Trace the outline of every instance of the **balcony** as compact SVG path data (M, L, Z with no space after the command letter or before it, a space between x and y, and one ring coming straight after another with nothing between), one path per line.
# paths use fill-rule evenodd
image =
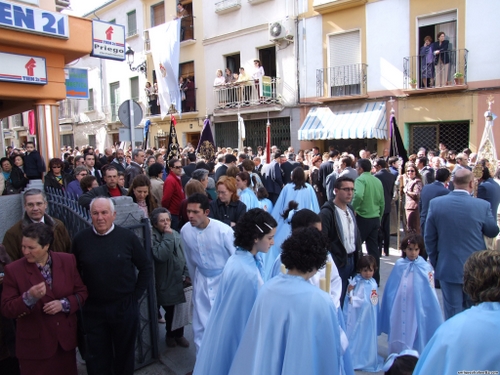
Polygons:
M241 0L222 0L224 1L220 1L215 4L215 12L218 14L223 14L235 11L241 8Z
M248 3L252 4L250 5L255 5L260 3L269 1L271 0L248 0Z
M316 69L316 96L321 99L326 100L344 100L356 98L363 98L367 96L367 64L361 63L348 65L338 66L322 69Z
M360 6L366 4L369 0L313 0L313 9L317 12L323 14L350 8Z
M449 60L449 63L444 65L435 65L434 62L426 63L426 55L409 56L404 58L403 63L403 90L409 95L427 93L430 91L440 92L441 91L450 91L463 90L467 89L467 69L468 49L460 49L456 50L451 50L444 52L447 54L445 60Z
M281 101L281 97L277 92L276 86L278 79L270 77L264 76L260 83L252 80L244 82L223 85L214 87L213 91L215 107L214 113L219 114L233 114L239 111L247 113L251 112L255 112L279 110L283 108Z

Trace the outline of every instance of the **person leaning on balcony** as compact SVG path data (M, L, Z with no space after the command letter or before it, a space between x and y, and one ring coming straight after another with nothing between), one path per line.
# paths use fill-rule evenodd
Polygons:
M249 93L247 87L244 87L252 83L250 82L251 78L246 74L244 67L240 67L239 72L240 72L237 80L236 83L240 85L240 95L239 100L242 101L248 101L249 99Z
M265 74L264 69L261 64L260 60L256 59L255 61L254 59L254 64L255 70L252 76L252 77L254 81L257 92L259 97L260 97L259 88L259 83L262 78Z
M225 74L224 79L225 77L225 82L226 84L230 84L234 82L236 80L233 75L231 69L227 68L225 70Z
M225 100L224 99L224 90L222 90L222 89L226 82L226 80L221 69L217 69L216 73L216 77L214 81L214 86L215 90L214 91L218 92L218 102L222 104Z
M438 40L432 44L432 49L435 56L434 62L436 70L436 87L445 86L449 84L448 79L448 75L450 59L449 46L449 41L445 39L445 33L441 31L437 36Z
M420 50L420 67L421 71L422 87L432 87L434 84L434 58L433 51L432 37L427 35L424 39L424 44Z

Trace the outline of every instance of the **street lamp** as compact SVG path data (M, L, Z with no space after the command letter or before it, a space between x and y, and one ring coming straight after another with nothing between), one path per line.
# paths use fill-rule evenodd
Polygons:
M132 50L130 46L126 47L128 48L126 52L125 53L127 60L127 62L131 71L139 71L145 74L146 78L147 76L147 68L146 61L144 61L136 67L131 67L134 62L134 57L135 53L134 50Z

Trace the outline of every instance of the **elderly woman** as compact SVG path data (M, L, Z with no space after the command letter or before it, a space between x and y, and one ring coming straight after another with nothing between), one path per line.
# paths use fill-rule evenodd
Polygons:
M77 166L73 171L73 173L75 180L71 181L68 185L66 191L71 196L76 199L78 199L83 193L83 191L80 185L81 180L89 174L89 173L86 167L82 166Z
M210 203L210 210L209 217L223 222L232 227L237 223L239 219L246 211L246 205L240 201L237 194L236 181L234 177L223 176L219 178L216 184L216 189L218 198Z
M188 347L189 343L184 337L184 327L172 330L172 324L175 305L186 302L184 291L184 286L191 283L186 265L180 234L171 228L171 217L170 212L165 208L161 207L155 209L151 214L151 221L153 226L152 235L152 250L155 266L155 278L157 302L165 310L166 332L166 343L168 347L174 347L178 345L182 347Z
M5 157L0 159L1 170L4 182L3 188L3 195L7 195L16 194L20 193L22 189L26 187L28 181L23 172L19 168L15 166L9 158Z
M67 178L63 171L63 167L64 165L61 159L57 158L54 158L49 161L49 170L45 176L44 181L44 190L47 191L47 188L51 188L57 191L65 191L67 183Z
M128 194L144 213L145 217L149 217L153 210L158 207L158 203L155 198L151 193L151 182L149 178L145 175L139 175L134 178L130 187L129 186Z
M194 170L191 175L192 179L193 179L197 180L203 184L205 190L209 195L210 200L216 199L215 188L215 183L211 177L209 177L209 173L208 169L203 168L199 168L199 169ZM209 186L213 186L210 189Z
M404 182L403 187L403 192L405 195L405 206L407 225L407 233L413 233L420 234L420 217L418 204L423 186L418 169L414 163L407 163L406 168L406 175L402 177Z
M420 67L422 83L422 87L424 88L433 86L434 76L434 56L432 48L432 37L427 35L424 39L424 44L420 50Z
M475 305L449 319L440 326L426 346L421 355L413 374L417 375L438 374L473 373L478 369L499 369L498 351L490 345L500 336L500 252L494 250L476 251L469 257L464 266L464 283L463 290L469 297Z
M25 257L6 265L1 304L2 314L9 319L17 319L16 334L16 355L19 360L22 375L35 374L39 375L58 374L77 375L75 347L77 346L77 325L76 312L86 299L88 294L78 272L74 255L49 251L55 237L50 227L41 223L32 223L23 229L22 248Z

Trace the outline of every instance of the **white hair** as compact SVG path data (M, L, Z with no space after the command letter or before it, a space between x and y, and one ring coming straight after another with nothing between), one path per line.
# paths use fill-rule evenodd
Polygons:
M115 213L115 209L114 204L112 199L108 197L99 196L93 199L92 200L90 204L90 211L92 211L93 204L97 201L97 200L102 199L106 200L109 204L111 212L111 214Z

